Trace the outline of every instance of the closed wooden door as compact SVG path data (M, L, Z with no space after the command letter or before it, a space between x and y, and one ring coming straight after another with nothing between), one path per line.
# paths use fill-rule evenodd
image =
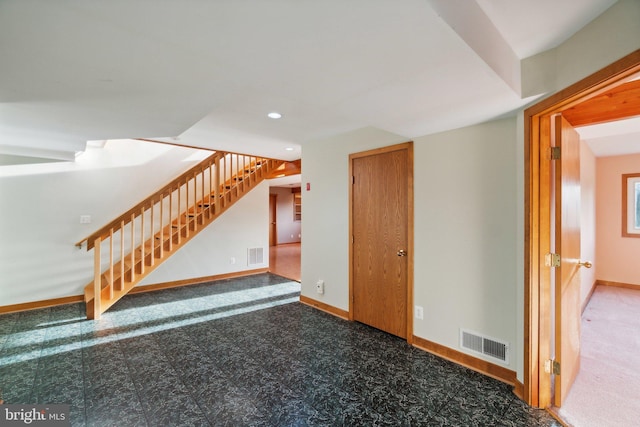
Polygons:
M560 408L568 393L580 368L580 331L581 313L580 288L580 138L577 132L561 115L554 117L554 127L552 145L560 148L560 159L555 161L555 252L560 254L560 266L555 269L555 359L560 365L560 374L555 376L555 392L554 405Z
M404 145L399 149L390 149L351 156L351 163L353 179L352 188L352 311L353 319L400 337L407 338L408 307L408 266L410 258L408 217L409 219L409 180L412 157L408 146Z

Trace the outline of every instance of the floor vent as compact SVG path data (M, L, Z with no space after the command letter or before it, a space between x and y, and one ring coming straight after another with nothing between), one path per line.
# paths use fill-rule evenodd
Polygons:
M508 343L499 341L470 331L461 329L460 332L460 344L462 348L493 358L507 364L509 364Z
M249 266L254 265L259 265L264 264L263 248L249 248L248 251L248 264Z

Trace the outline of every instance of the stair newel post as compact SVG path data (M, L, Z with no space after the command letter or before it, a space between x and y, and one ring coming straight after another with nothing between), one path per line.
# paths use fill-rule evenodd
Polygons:
M140 222L140 248L141 252L140 259L140 274L145 274L145 262L146 264L145 255L145 209L144 205L141 209Z
M135 278L135 213L132 213L130 221L131 226L130 229L130 263L131 261L130 276L131 282L134 282Z
M120 278L118 288L118 290L124 290L125 272L125 254L124 250L125 230L125 222L124 219L122 219L120 225Z
M114 233L113 228L111 228L109 238L109 258L108 291L109 299L113 299L113 293L114 271L114 264L113 260L114 250L114 241L113 243Z
M101 313L101 292L102 288L101 273L101 238L97 237L94 241L94 288L93 311L93 319L97 320L100 319Z

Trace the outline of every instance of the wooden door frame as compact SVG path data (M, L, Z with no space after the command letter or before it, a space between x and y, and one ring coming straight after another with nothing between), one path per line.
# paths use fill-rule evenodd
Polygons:
M270 215L269 230L270 236L269 240L270 246L278 246L277 225L277 194L273 194L269 193L269 217ZM276 222L274 227L270 218L273 213L273 222ZM271 235L273 229L273 237ZM273 245L270 244L273 243Z
M544 266L544 255L549 252L550 242L551 220L549 216L550 178L548 158L550 133L549 121L550 117L622 83L632 75L640 71L640 50L637 50L597 72L545 99L524 111L525 220L525 232L524 323L524 380L522 397L530 405L543 408L549 407L552 401L551 390L551 376L544 372L544 364L550 354L551 327L550 268Z
M407 239L407 342L413 345L413 308L414 246L414 219L413 166L414 162L413 151L413 141L384 147L351 154L349 156L349 236L353 236L353 187L352 183L353 171L353 163L354 159L395 151L403 150L407 150ZM348 319L352 322L354 319L353 298L354 294L353 243L353 238L349 238L349 304Z

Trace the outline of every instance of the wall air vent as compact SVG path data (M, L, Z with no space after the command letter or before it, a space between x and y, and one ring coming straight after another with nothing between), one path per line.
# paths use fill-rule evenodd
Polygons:
M249 248L248 251L248 264L249 266L256 265L260 265L264 264L263 248Z
M493 339L468 330L460 329L460 344L461 348L495 359L506 364L509 364L509 347L508 343Z

